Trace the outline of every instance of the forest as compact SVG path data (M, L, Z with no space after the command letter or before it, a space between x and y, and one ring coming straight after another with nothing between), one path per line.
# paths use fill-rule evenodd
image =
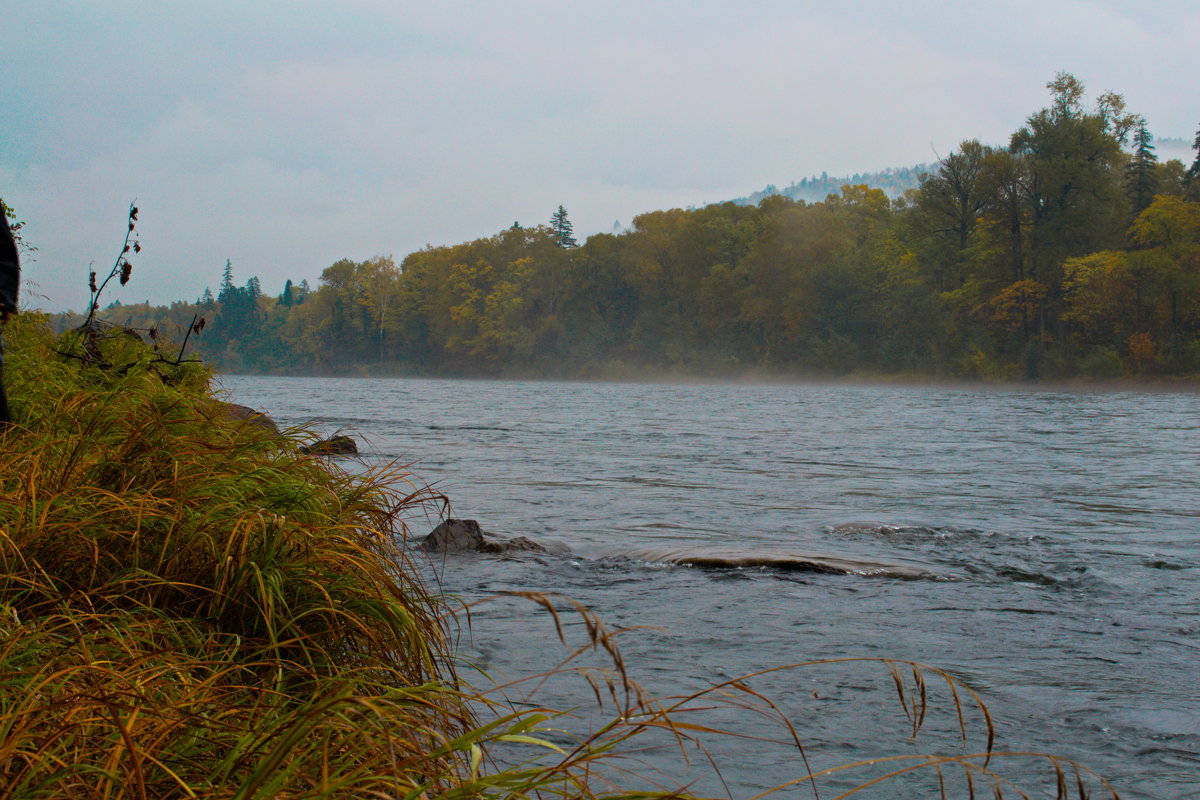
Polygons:
M724 377L785 376L919 376L997 380L1113 379L1124 376L1193 377L1200 375L1200 131L1193 163L1158 160L1147 122L1111 91L1089 100L1081 80L1062 72L1049 85L1050 105L1031 114L1004 146L965 141L921 176L918 187L891 199L882 189L848 184L819 203L770 194L754 205L734 203L644 213L622 234L596 234L578 244L563 206L546 225L507 228L488 238L412 252L398 263L391 257L339 261L324 269L316 286L288 281L278 295L265 293L256 277L239 284L228 261L217 293L163 307L115 304L98 312L102 320L179 339L201 318L206 326L186 346L225 371L267 373L630 378L657 375ZM79 325L82 315L58 315L59 327Z

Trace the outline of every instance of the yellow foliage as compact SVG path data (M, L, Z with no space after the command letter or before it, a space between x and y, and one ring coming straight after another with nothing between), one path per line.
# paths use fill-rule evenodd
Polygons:
M1200 249L1200 203L1190 201L1178 196L1166 195L1157 195L1149 207L1138 216L1128 232L1130 239L1138 246L1148 248L1162 248L1175 259Z
M1027 279L1009 285L986 303L989 318L1003 327L1012 327L1019 323L1024 324L1035 317L1041 310L1048 293L1048 288L1038 281Z
M1069 259L1063 265L1063 286L1067 307L1062 316L1077 336L1085 341L1096 341L1105 337L1121 325L1123 316L1129 312L1129 302L1136 292L1136 283L1127 254L1122 251L1103 251L1085 256Z

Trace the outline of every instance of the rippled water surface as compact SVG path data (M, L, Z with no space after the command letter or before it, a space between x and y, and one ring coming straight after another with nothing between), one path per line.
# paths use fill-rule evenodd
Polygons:
M998 724L997 750L1046 750L1089 764L1130 798L1200 798L1200 398L1192 394L1088 393L787 385L667 385L234 377L222 379L233 400L264 410L283 425L314 423L322 433L347 427L366 440L367 462L400 459L452 499L454 516L474 518L494 533L561 540L580 557L517 559L476 556L448 560L436 568L445 590L465 599L513 589L560 593L584 602L612 624L655 626L623 636L623 649L634 675L659 694L690 692L747 672L812 659L867 655L911 659L945 669L980 692ZM983 746L975 719L966 751L960 748L951 701L935 692L929 732L910 742L885 668L852 664L781 672L755 681L794 721L816 768L887 753L964 752ZM817 555L919 568L936 576L925 580L791 572L768 569L707 570L604 558L630 550L695 548ZM556 654L553 629L528 606L512 601L481 607L463 651L495 675L518 676ZM731 794L742 797L802 774L795 750L742 741L715 744ZM556 702L585 704L588 689L579 683L545 688ZM1034 781L1045 769L1018 759L1000 771ZM731 714L720 721L757 734L760 723ZM701 774L697 787L720 793L721 784Z

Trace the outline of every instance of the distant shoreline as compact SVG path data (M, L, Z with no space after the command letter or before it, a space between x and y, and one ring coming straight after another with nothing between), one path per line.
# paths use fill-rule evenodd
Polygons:
M614 376L584 376L529 374L481 375L376 371L362 368L356 371L315 371L307 370L266 372L260 371L218 370L217 375L276 378L445 380L471 382L544 382L548 383L701 385L798 386L802 385L877 388L918 388L974 390L1094 393L1127 392L1158 393L1200 393L1200 376L1172 377L1125 376L1113 379L1077 378L1040 381L1008 381L898 374L855 374L843 376L746 374L742 376L723 376L649 373Z

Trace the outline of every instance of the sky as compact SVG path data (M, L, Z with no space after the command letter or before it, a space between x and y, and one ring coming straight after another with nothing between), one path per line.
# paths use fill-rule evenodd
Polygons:
M26 221L25 236L38 249L23 261L23 303L51 311L86 307L88 265L104 274L119 254L129 202L137 200L141 246L129 286L107 290L101 302L193 300L218 284L227 258L239 285L256 275L266 293L279 293L285 280L317 282L323 269L341 258L363 260L493 235L513 223L544 224L560 204L567 208L578 238L628 224L640 212L718 202L826 172L839 175L933 162L970 137L999 145L1050 97L1044 85L1060 71L1072 72L1088 86L1090 100L1105 90L1120 91L1156 136L1192 139L1200 123L1200 72L1193 57L1200 38L1200 5L1191 0L1146 3L1070 0L976 3L940 2L641 0L440 2L267 0L14 2L0 25L0 196Z

